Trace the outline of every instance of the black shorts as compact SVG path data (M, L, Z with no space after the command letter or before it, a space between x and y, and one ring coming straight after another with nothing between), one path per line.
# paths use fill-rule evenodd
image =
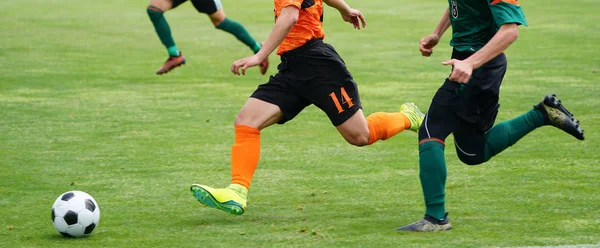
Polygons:
M190 0L195 8L199 11L199 12L204 13L209 15L214 13L218 10L222 8L222 5L220 0ZM187 1L188 0L173 0L173 3L172 8L175 8L181 4Z
M268 82L259 86L250 97L259 99L277 105L283 113L283 118L277 123L282 124L292 119L306 107L313 104L325 112L334 126L341 125L359 110L361 106L357 86L353 79L344 62L331 45L325 43L320 39L313 39L300 47L281 55L281 62L278 66L278 73L270 77Z
M468 84L462 84L446 79L433 98L422 125L419 130L419 140L435 139L443 142L453 132L457 151L460 156L483 156L483 152L486 132L493 127L499 108L499 94L500 86L506 71L507 63L505 55L501 54L474 71ZM461 60L468 58L472 53L453 51L452 57Z

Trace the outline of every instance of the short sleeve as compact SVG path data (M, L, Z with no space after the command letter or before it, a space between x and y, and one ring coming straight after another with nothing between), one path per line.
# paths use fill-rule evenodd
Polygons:
M276 6L279 6L281 10L282 9L285 7L290 6L295 6L300 9L302 4L303 0L276 0L277 3Z
M519 0L489 0L489 5L495 22L498 28L499 27L505 24L511 23L515 23L519 25L528 26L523 12L518 1Z

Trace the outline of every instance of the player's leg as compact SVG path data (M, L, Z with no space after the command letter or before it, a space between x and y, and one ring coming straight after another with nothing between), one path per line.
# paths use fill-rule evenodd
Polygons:
M584 139L583 131L579 125L579 123L554 95L546 95L540 104L535 105L533 109L515 118L500 123L494 126L488 132L480 132L476 135L463 133L468 133L467 131L455 132L455 142L459 158L465 163L471 165L475 165L485 162L514 144L533 130L546 125L552 125L570 134L580 140ZM493 119L490 123L493 124Z
M454 132L455 144L457 155L462 162L469 165L476 165L486 162L494 156L515 143L530 132L544 124L543 114L539 111L534 109L520 116L493 126L498 112L499 105L497 102L498 96L490 94L482 94L477 112L479 113L477 122L471 123L464 121L458 125Z
M401 107L399 112L376 112L365 118L362 109L358 109L351 117L342 122L343 123L335 127L348 143L358 146L370 145L379 140L386 140L403 131L408 129L413 130L418 130L418 127L422 121L424 116L414 104L410 103L404 103ZM339 115L339 109L337 114L333 111L322 108L327 113L329 113L330 119L334 125L345 118ZM326 99L332 101L336 99Z
M421 125L419 129L419 156L420 180L424 196L426 210L424 218L411 224L397 228L396 230L405 231L435 231L450 230L452 227L448 220L445 205L445 185L447 172L444 154L445 146L445 138L457 127L458 117L455 113L453 104L455 101L455 91L459 88L458 84L447 80L441 88L436 93Z
M477 125L480 115L481 102L485 103L483 107L489 115L489 120L493 124L497 111L497 103L500 84L506 68L506 59L502 56L474 71L468 84L461 84L447 79L437 92L419 131L419 152L420 178L424 195L426 210L425 218L412 224L398 228L398 230L415 231L433 231L448 230L452 228L448 221L445 206L445 193L446 167L444 155L445 139L450 133L478 128L477 131L488 129L492 126L481 128ZM463 143L457 139L464 136L455 134L455 140L458 151L461 147L470 149L483 147L483 131L480 131L478 140ZM464 59L470 55L457 52L453 52L452 58ZM476 156L482 157L481 153ZM473 145L467 147L468 143Z
M477 108L474 112L478 113L477 124L473 129L457 128L454 134L457 154L464 163L471 165L479 164L487 161L518 141L532 131L544 125L552 125L561 129L579 139L583 140L583 130L579 127L578 122L554 95L547 95L543 100L532 109L520 116L493 126L498 110L499 89L506 69L506 57L502 54L484 65L468 84L476 84L483 90L477 93L476 104Z
M360 146L370 145L379 140L385 140L407 129L416 131L424 116L414 104L410 103L403 104L398 112L376 112L365 118L362 110L357 86L342 60L333 47L318 40L316 45L311 46L308 50L303 62L295 65L294 69L298 67L307 67L304 74L307 79L304 95L308 100L327 114L330 120L347 142L353 145Z
M157 70L156 74L163 74L185 63L185 59L176 45L172 36L169 25L164 16L164 12L165 12L176 7L187 0L151 0L149 5L147 8L147 12L158 36L162 43L166 48L169 56L166 62Z
M253 53L257 53L261 47L260 43L254 39L243 25L236 21L226 17L224 10L222 8L209 15L211 21L216 28L231 34L235 36L235 37L249 48L251 49Z
M500 123L489 129L480 129L480 126L467 123L460 125L454 133L455 144L457 155L462 162L469 165L477 165L486 162L496 155L515 143L529 133L535 129L542 126L544 122L543 115L540 111L534 109L526 113L513 119ZM490 123L493 124L493 119Z
M260 50L261 46L249 33L243 25L231 19L227 18L220 0L191 0L192 3L199 12L207 14L215 27L233 35L240 41L250 48L255 54ZM261 73L265 74L268 68L268 59L261 63L260 68Z
M476 70L468 84L462 91L460 97L462 104L460 108L464 110L459 112L460 118L459 123L454 131L455 146L457 155L462 162L471 165L479 164L487 161L490 157L488 152L489 148L486 141L486 132L490 131L495 122L499 107L499 99L500 87L507 68L506 58L502 53Z
M260 131L269 126L276 123L282 124L294 118L300 111L310 104L286 90L288 83L285 77L278 73L267 83L259 86L241 109L234 122L235 138L231 153L231 171L232 177L230 185L226 188L215 189L207 186L195 184L191 186L191 190L197 200L206 206L219 209L231 214L240 215L244 213L247 205L247 193L260 158Z
M147 8L147 12L158 36L162 43L166 48L169 55L172 56L178 56L179 52L172 36L169 24L164 16L164 12L165 12L173 8L173 0L151 0L149 5Z
M260 156L260 130L269 126L279 121L282 117L282 113L278 106L255 98L249 98L238 114L234 123L235 135L234 144L231 151L231 169L232 177L231 184L226 188L213 188L203 185L193 184L191 190L194 195L203 205L221 210L231 214L240 215L244 213L247 203L247 193L254 173L257 167Z

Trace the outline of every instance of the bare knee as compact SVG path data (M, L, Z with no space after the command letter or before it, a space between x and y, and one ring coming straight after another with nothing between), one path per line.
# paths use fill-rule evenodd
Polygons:
M220 9L215 12L215 13L208 15L211 21L215 27L219 25L224 21L226 17L224 11L221 9Z
M335 127L348 143L357 146L364 146L369 144L369 138L370 132L367 121L365 118L361 109L358 110L358 111L340 125L338 125Z
M355 134L347 135L344 135L344 138L349 144L360 147L365 146L369 144L369 137L370 136L359 133Z
M282 112L278 106L255 98L250 98L245 104L237 115L234 121L235 126L241 125L253 127L261 130L282 120L283 116Z
M234 122L234 126L241 125L248 125L251 120L244 112L239 112L236 116Z
M148 8L148 9L152 8L153 9L156 11L163 12L165 12L171 9L172 7L172 1L166 0L151 0L149 5Z
M215 27L220 25L225 19L224 17L222 18L213 18L211 17L210 19L213 24Z

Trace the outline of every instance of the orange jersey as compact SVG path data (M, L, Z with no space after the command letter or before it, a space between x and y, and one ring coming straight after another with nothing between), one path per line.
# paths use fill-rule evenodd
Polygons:
M325 35L322 27L323 5L323 0L274 0L274 7L275 20L279 16L283 8L289 6L294 6L300 9L298 19L296 23L279 46L277 51L277 55L281 55L281 54L301 46L310 40L318 38L323 39Z

